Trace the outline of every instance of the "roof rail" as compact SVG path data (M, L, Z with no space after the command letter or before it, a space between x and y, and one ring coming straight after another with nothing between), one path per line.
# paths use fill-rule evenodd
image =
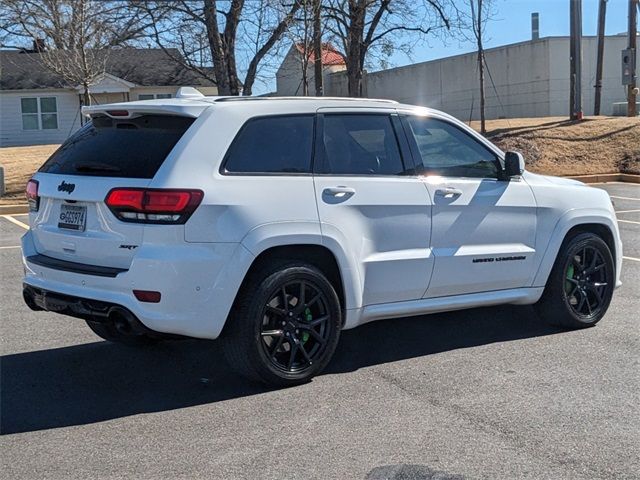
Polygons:
M368 98L344 97L326 97L304 96L273 96L269 97L261 96L226 96L224 97L215 98L215 103L222 102L249 101L263 101L286 100L309 101L327 100L338 101L368 102L398 104L396 100Z

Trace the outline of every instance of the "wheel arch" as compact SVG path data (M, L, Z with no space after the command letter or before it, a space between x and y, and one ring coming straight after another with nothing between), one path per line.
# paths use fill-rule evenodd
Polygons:
M302 262L311 264L324 273L324 274L334 287L338 296L342 308L345 309L345 292L343 280L338 262L335 256L327 247L316 244L286 244L288 245L273 246L261 252L254 260L248 270L243 281L243 286L252 273L261 269L267 264L273 261L284 260L298 260Z
M549 242L535 277L533 286L542 286L546 285L547 280L563 244L574 236L580 233L593 233L599 236L607 245L611 251L613 257L616 270L616 279L619 279L619 274L621 259L620 254L619 238L617 235L617 227L610 215L595 214L589 215L585 215L575 211L571 211L566 214L559 220Z

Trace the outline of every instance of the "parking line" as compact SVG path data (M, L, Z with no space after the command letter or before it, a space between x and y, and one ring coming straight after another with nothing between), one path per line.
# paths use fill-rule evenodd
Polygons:
M18 226L27 230L29 230L30 227L26 224L22 222L17 220L10 215L2 215L2 217Z
M625 200L640 201L640 198L626 197L610 195L610 198Z
M616 214L623 213L635 213L640 212L640 209L637 209L633 210L624 210L616 211Z
M623 259L628 260L637 261L635 262L640 262L640 258L629 257L627 256L623 256Z
M640 225L640 222L636 221L624 220L619 219L616 221L626 223L636 224Z
M11 249L22 248L18 245L14 246L0 246L0 250L7 249Z

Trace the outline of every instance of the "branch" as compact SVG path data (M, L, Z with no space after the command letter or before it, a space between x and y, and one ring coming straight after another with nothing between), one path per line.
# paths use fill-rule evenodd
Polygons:
M385 36L395 31L400 31L419 32L425 35L429 34L433 29L430 27L426 29L419 27L414 27L396 26L386 30L372 38L368 45L371 45L375 43Z

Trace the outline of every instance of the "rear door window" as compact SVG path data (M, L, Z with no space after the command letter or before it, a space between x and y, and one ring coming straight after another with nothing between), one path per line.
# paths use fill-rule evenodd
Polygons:
M165 159L195 119L186 117L155 115L146 115L132 119L115 119L104 116L96 117L65 141L61 146L45 163L39 171L45 173L135 178L153 178Z
M227 153L222 169L224 173L253 174L305 174L311 172L311 162L313 141L314 115L287 115L283 116L260 117L249 120L242 128L234 140Z
M328 114L324 116L323 126L322 145L324 153L321 173L337 175L402 175L406 173L401 156L399 147L390 116L386 114Z

